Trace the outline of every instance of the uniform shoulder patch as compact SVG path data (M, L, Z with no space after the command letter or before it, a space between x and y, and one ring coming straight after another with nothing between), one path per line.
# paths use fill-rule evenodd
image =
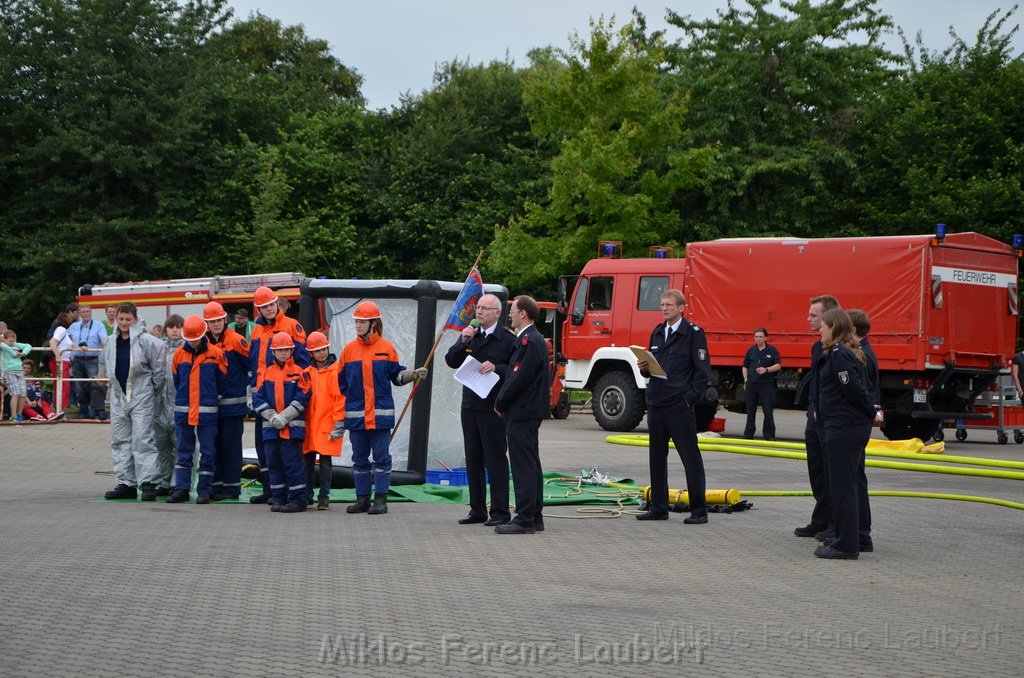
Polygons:
M295 325L295 330L297 334L304 335L305 333L304 329L300 323L296 322Z
M527 346L529 344L529 340L527 336L524 335L521 341L521 345L523 346Z
M239 345L244 349L248 350L249 348L249 342L245 339L240 337L239 341Z
M697 331L701 331L701 327L692 322L690 322L689 325L692 329Z
M702 348L697 350L697 356L699 360L703 361L707 359L707 350Z
M849 375L848 371L841 371L836 374L840 382L845 385L849 383Z

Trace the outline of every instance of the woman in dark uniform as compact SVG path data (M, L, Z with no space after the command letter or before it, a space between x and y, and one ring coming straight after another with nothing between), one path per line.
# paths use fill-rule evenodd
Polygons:
M820 331L823 350L819 372L817 414L824 426L825 436L824 445L828 471L828 485L831 498L836 538L815 549L816 557L834 559L857 559L859 555L859 501L858 482L859 464L870 436L875 413L872 396L869 392L866 359L855 336L852 323L847 313L840 309L832 309L823 313Z

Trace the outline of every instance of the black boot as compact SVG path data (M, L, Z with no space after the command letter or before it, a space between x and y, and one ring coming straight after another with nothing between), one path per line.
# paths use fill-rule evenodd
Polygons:
M387 494L381 494L379 493L375 496L373 506L368 511L369 514L374 515L384 514L388 512L387 501Z
M250 497L249 502L251 504L265 504L269 502L271 498L271 494L261 494Z
M118 484L113 490L106 492L104 496L106 500L127 499L137 499L137 491L136 487L122 484Z
M189 501L190 495L189 490L174 489L168 496L165 501L168 503L184 503Z
M346 507L346 512L351 514L367 512L370 508L370 499L369 494L365 496L357 496L356 502Z
M150 502L155 501L157 496L157 488L151 483L143 483L141 486L141 501Z

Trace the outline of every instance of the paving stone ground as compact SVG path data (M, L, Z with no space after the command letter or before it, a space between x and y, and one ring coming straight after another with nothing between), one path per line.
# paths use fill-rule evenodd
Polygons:
M459 526L464 507L393 503L387 516L346 515L342 506L294 515L270 514L265 507L92 502L113 485L106 426L71 424L7 427L0 428L0 601L0 676L478 676L685 675L700 672L726 676L919 675L1021 676L1024 657L1024 621L1021 614L1024 511L980 504L919 499L873 498L875 551L852 563L814 559L814 540L793 537L793 528L808 521L810 498L753 498L754 511L731 515L713 514L707 526L685 526L679 514L667 522L639 523L632 518L563 520L554 515L579 517L572 507L550 509L545 534L500 537L481 525ZM572 473L597 463L603 472L647 482L646 448L609 445L589 414L573 414L565 421L545 421L541 433L544 468ZM710 488L807 489L804 462L708 452L704 455ZM1024 502L1023 482L869 469L870 487L983 495ZM1024 461L1024 446L996 444L994 435L973 432L966 443L949 442L950 453ZM804 425L799 413L779 413L781 437L798 439ZM670 461L671 486L684 484L681 463ZM742 431L742 417L729 414L729 432Z

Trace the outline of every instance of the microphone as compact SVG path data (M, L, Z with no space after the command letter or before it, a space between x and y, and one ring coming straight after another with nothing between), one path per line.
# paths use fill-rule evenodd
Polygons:
M479 330L480 325L479 321L474 317L469 323L469 327L471 327L475 330ZM469 344L470 339L463 335L462 339L463 343Z

